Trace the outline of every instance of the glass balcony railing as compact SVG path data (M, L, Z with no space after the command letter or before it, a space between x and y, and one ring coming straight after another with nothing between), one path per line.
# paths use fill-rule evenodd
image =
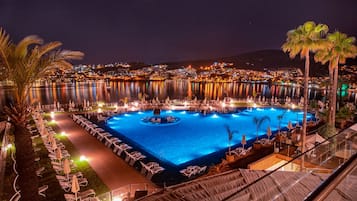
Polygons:
M357 200L357 194L355 190L357 183L357 171L356 164L357 148L357 123L355 125L319 143L317 143L309 149L284 163L275 169L267 173L263 171L240 170L243 177L247 184L238 189L224 199L228 201L235 200L304 200L313 200L322 193L326 193L325 197L336 200ZM331 189L331 181L336 184ZM338 174L344 170L345 174ZM337 180L342 182L336 183Z

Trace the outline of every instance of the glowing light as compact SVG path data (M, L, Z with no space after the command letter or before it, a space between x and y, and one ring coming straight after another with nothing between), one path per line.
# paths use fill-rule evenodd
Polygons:
M103 103L98 103L98 107L103 107Z
M236 114L232 114L232 117L236 118L240 116Z
M81 155L79 160L82 161L88 161L88 158L86 156L82 155Z
M67 135L66 132L62 131L61 134L61 136L66 136Z
M100 108L98 108L97 112L100 113L102 113L102 109Z
M257 106L256 102L255 104L254 102L253 107L256 108Z
M52 118L51 123L55 124L57 122L53 119Z
M187 106L187 102L185 100L184 105L186 108Z
M171 106L171 110L175 110L177 108L175 106Z
M124 200L120 197L115 197L114 196L113 201L121 201Z
M51 118L53 119L55 114L54 114L53 110L50 114Z
M134 102L134 106L137 107L138 107L138 102Z
M213 113L212 118L218 118L220 117L216 114L214 114Z
M114 107L115 107L115 111L116 110L118 109L118 105L116 103Z
M292 104L291 107L293 109L295 109L296 105L295 107L295 104Z
M13 145L12 144L8 144L5 148L5 151L7 151L7 150L12 148Z
M222 106L222 107L226 107L226 105L223 101Z

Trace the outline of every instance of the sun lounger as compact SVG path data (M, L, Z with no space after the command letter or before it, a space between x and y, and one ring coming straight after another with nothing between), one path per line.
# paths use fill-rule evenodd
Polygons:
M71 180L67 181L65 181L59 180L59 183L62 188L65 192L69 192L70 191L72 186L71 185ZM79 186L80 186L84 187L88 185L88 180L85 178L82 178L78 179Z
M180 173L189 178L191 178L193 176L204 173L206 170L207 166L200 167L198 166L188 166L186 169L180 170Z
M59 183L62 189L66 192L70 192L71 190L71 184L69 182L65 181L59 181Z
M94 198L96 194L94 190L93 189L89 189L87 190L82 192L78 192L77 197L78 199L84 201L82 200L88 199L86 200L91 200L88 198ZM68 201L75 201L75 195L73 194L64 194L65 199Z
M40 168L36 170L36 175L40 177L42 177L42 174L45 169L45 167L40 167Z
M100 199L96 197L88 197L86 198L80 200L82 201L100 201Z
M146 176L150 181L151 179L154 175L159 173L165 170L166 169L160 166L156 166L148 170L148 172Z
M48 189L48 185L44 185L38 188L38 194L44 197L46 197L45 193L44 192Z

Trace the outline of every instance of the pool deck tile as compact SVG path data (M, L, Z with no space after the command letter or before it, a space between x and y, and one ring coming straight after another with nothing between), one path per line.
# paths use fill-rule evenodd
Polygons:
M57 124L59 128L69 134L68 137L71 142L78 150L81 155L85 155L89 160L89 164L101 179L107 186L110 190L114 190L121 187L131 184L146 183L152 187L157 187L152 182L147 179L131 166L130 166L122 159L117 156L108 148L102 143L92 136L84 129L78 125L70 118L68 114L57 114L56 117Z

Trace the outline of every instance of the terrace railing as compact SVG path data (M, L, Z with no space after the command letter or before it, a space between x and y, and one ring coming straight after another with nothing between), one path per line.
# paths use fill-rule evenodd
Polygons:
M134 200L139 197L145 195L149 195L158 191L162 189L158 188L153 188L147 183L137 183L135 184L130 184L116 189L106 193L97 196L98 199L102 201L114 201L118 200L129 201Z
M356 199L354 192L357 182L357 174L350 174L356 169L357 147L357 123L355 125L329 138L322 142L317 144L312 148L294 158L272 171L264 175L256 176L246 179L250 181L248 184L232 193L223 200L227 201L234 200L240 197L249 197L255 200L277 200L292 197L298 200L320 200L329 196L334 196L333 200L339 197L346 197L352 200ZM286 174L279 170L293 164L297 167L304 167L294 174ZM336 187L339 190L335 191Z

